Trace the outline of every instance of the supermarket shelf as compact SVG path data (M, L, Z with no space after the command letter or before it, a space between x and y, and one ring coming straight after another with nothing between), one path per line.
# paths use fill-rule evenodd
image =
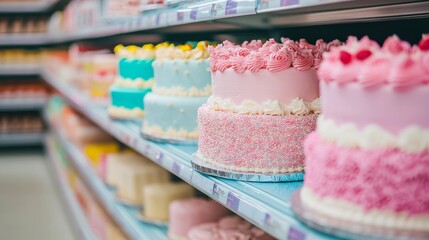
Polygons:
M44 73L44 79L65 96L70 104L117 139L152 160L181 178L201 191L272 235L279 239L304 239L308 240L323 239L334 239L331 237L315 231L305 226L295 219L291 210L290 201L291 193L302 187L302 182L276 183L254 183L228 180L207 176L194 171L191 166L190 160L193 153L197 150L197 146L187 145L175 145L164 143L155 143L142 138L139 132L140 126L134 122L128 121L115 121L110 119L105 108L94 104L78 91L64 84L48 74ZM301 238L292 238L297 236Z
M61 131L57 129L56 133L62 145L70 156L72 163L82 178L87 184L106 211L129 237L133 239L149 240L153 239L162 240L167 240L166 229L158 227L153 225L140 222L137 217L139 213L137 209L125 206L119 203L116 198L114 192L107 187L98 176L89 164L89 161L82 151L70 142L69 142Z
M26 75L38 75L40 67L36 64L0 64L0 75ZM4 37L5 35L1 35L0 39Z
M45 12L49 10L58 0L39 0L31 2L32 1L20 1L22 2L13 1L9 2L6 0L7 1L2 1L0 4L0 13L30 13Z
M14 99L1 99L0 97L0 111L12 111L33 110L42 110L45 105L46 102L46 98L34 98Z
M23 146L38 145L42 145L45 134L43 133L0 133L0 147L13 146Z
M429 1L393 0L380 1L362 0L307 0L295 1L273 0L206 0L187 3L172 7L149 11L139 16L117 19L102 19L99 26L71 33L59 32L48 34L13 34L0 36L0 46L13 45L43 45L112 36L136 32L144 32L154 34L214 31L218 31L242 29L270 29L279 27L312 25L326 23L367 22L387 19L410 18L427 18L429 14Z
M45 138L45 146L47 154L52 166L53 174L55 176L58 189L62 194L61 194L63 198L67 212L75 228L79 234L80 238L78 239L90 240L94 240L96 239L93 234L85 217L84 213L78 203L71 190L69 185L68 185L59 165L59 161L58 156L54 148L51 135Z

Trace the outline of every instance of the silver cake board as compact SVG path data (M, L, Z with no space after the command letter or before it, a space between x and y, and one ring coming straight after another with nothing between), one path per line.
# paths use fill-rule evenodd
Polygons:
M177 138L171 137L165 137L152 135L146 132L142 129L141 130L141 136L145 138L146 139L156 142L164 143L177 144L196 145L198 144L198 140L194 139Z
M251 182L283 182L302 181L304 178L304 172L294 173L266 173L268 174L260 173L249 173L245 172L233 171L226 169L224 169L214 165L201 160L197 155L198 154L194 154L191 161L193 169L199 172L209 175L228 179L244 181Z
M299 220L305 224L321 232L330 234L336 237L353 240L393 240L391 239L400 240L420 240L429 239L429 234L427 233L411 231L402 231L397 229L376 227L376 226L360 224L355 222L335 219L331 217L305 207L302 203L300 194L301 190L292 193L291 202L292 211Z
M163 227L164 228L168 227L168 221L157 220L149 218L145 216L140 212L137 216L138 220L144 223L155 225L159 227Z

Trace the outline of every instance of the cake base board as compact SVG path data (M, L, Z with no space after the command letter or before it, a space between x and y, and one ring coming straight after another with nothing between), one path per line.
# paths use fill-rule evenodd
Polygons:
M124 198L117 195L116 194L116 199L122 204L128 207L137 208L137 209L141 209L143 208L142 204L136 203L127 199Z
M161 142L165 143L178 144L196 145L198 144L198 140L194 139L175 138L173 137L165 137L152 135L146 132L142 129L141 132L141 136L145 138L146 139L156 142Z
M304 178L304 172L294 173L266 173L268 174L245 172L233 171L221 168L212 164L205 162L198 157L194 153L191 161L193 169L199 172L210 175L228 179L244 181L251 182L281 182L302 181Z
M297 218L298 219L305 224L319 231L333 235L344 239L357 240L363 239L370 240L388 240L392 239L405 240L418 240L429 239L429 235L421 232L409 231L402 231L397 229L387 228L382 228L374 226L361 224L355 222L335 219L308 208L302 204L300 193L301 189L292 194L291 201L291 208Z
M149 218L145 216L141 213L140 212L137 216L138 220L144 223L151 224L161 227L168 227L168 221L158 220Z

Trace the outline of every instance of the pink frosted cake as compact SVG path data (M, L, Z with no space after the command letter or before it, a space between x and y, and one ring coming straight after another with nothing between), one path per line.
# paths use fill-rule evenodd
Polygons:
M332 219L371 226L377 229L392 228L396 230L417 231L429 234L429 116L428 108L429 98L429 36L424 37L417 47L402 41L395 35L385 41L382 47L366 37L359 41L353 37L349 38L346 45L332 50L325 58L319 69L323 115L318 119L317 131L309 136L305 143L306 165L306 175L301 197L304 206Z
M274 238L267 234L263 231L253 226L245 220L237 216L228 216L223 218L218 222L208 223L202 224L192 228L188 234L188 240L229 240L233 239L260 240L274 240Z
M212 78L212 94L207 103L199 109L198 122L200 132L198 158L219 167L235 171L265 173L275 173L302 172L304 168L304 156L302 144L304 137L315 129L317 116L320 112L319 88L316 70L321 62L322 54L334 45L339 45L338 41L327 44L322 40L318 40L316 45L312 45L303 40L296 42L286 39L280 44L272 39L263 44L259 41L246 42L241 45L234 45L227 41L222 44L210 49L210 55Z
M216 202L212 200L207 200L199 198L190 198L192 199L181 200L177 200L171 203L169 209L169 238L173 240L186 240L189 230L193 227L204 223L215 222L226 216L230 213L229 210Z

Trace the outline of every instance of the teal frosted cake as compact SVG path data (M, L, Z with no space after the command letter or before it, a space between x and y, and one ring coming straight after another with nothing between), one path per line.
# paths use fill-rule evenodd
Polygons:
M147 93L151 92L152 87L154 83L154 72L152 66L155 55L154 46L151 44L147 44L142 47L132 46L125 47L121 45L115 46L115 54L119 57L118 66L118 75L116 81L110 88L111 104L108 110L109 116L116 118L139 118L144 116L144 106L143 99Z
M206 42L199 42L195 47L190 44L176 46L163 44L165 45L157 47L155 54L156 58L153 64L155 84L152 93L147 94L144 100L145 110L145 118L143 128L143 132L154 136L172 138L198 139L197 118L197 109L206 102L211 93L211 80L210 65L208 59L209 55Z

